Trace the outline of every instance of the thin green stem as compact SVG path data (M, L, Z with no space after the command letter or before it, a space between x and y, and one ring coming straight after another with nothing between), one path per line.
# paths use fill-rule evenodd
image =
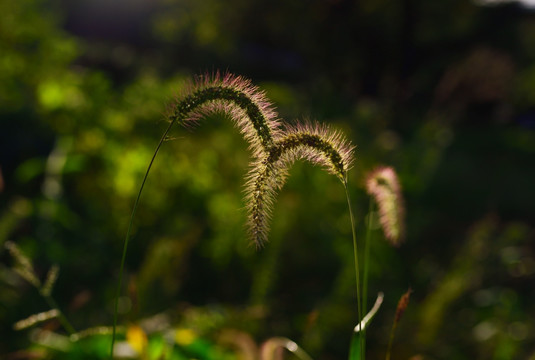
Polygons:
M370 197L368 216L368 221L365 240L365 244L363 265L364 269L363 278L363 312L367 314L368 285L369 265L370 252L370 248L372 233L372 216L374 205L373 201ZM363 334L364 340L366 337L366 331L364 328ZM365 339L364 341L363 351L365 355Z
M298 345L294 342L290 340L287 340L286 345L285 344L286 349L293 353L298 358L302 360L312 360L312 358Z
M127 250L134 219L141 195L149 173L157 155L171 128L177 120L173 119L163 134L156 148L146 171L134 204L129 223L124 243L120 267L120 271L118 284L116 293L114 309L113 327L110 354L110 359L113 359L113 350L115 341L118 310L118 303L121 291L123 276L125 262Z
M59 320L61 324L69 334L69 335L73 335L76 331L69 321L67 319L64 314L59 307L56 302L50 295L45 295L41 290L40 292L41 296L43 296L43 297L51 309L54 309L58 311L58 320Z
M357 299L358 317L358 324L361 324L362 314L361 302L360 289L360 275L359 268L358 251L356 235L355 224L349 193L349 187L348 189L347 179L344 179L343 185L344 184L348 206L351 223L352 232L353 250L355 268L356 280ZM361 359L365 360L363 351L364 349L364 341L363 337L360 337L361 347L360 345L361 353Z
M389 340L386 353L385 360L390 360L391 356L391 352L394 336L397 325L398 324L394 323L391 329Z

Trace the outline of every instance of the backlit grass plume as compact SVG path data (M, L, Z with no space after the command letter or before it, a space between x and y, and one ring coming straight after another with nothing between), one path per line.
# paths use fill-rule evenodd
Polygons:
M187 127L196 124L202 118L212 113L223 112L230 116L233 121L250 145L249 146L255 158L265 156L273 146L275 137L280 133L280 123L272 105L266 98L264 93L245 78L229 74L222 75L217 72L212 75L199 76L179 95L168 109L167 118L171 121L159 141L149 163L133 206L123 247L117 291L115 302L111 352L112 354L115 340L115 332L117 320L118 300L121 288L125 260L134 218L144 186L151 168L160 149L174 124L178 123Z
M378 167L367 175L366 184L367 192L373 197L378 205L380 217L380 222L386 237L390 241L392 245L397 246L403 241L405 228L404 227L404 205L401 193L401 189L397 175L393 168L389 167Z
M295 160L302 159L307 160L314 164L322 166L328 172L338 177L344 183L347 172L353 160L353 148L350 144L339 132L330 130L328 127L317 124L310 124L306 123L286 128L283 135L276 140L265 156L256 160L251 169L246 189L246 201L249 213L248 223L250 236L258 247L263 245L267 239L268 225L276 193L284 185L288 170Z
M188 127L196 124L203 118L215 112L221 112L229 116L248 142L253 156L252 166L248 178L246 192L246 199L249 212L249 227L251 237L257 246L261 246L267 239L268 223L276 191L282 187L286 178L288 169L295 160L304 159L321 166L341 180L346 191L352 224L356 272L359 321L361 317L359 287L358 262L354 226L347 186L346 175L352 161L353 147L337 132L322 126L310 124L282 127L273 106L267 99L264 93L241 76L216 74L197 77L167 110L167 118L171 121L157 145L144 176L133 207L123 248L115 305L111 348L109 354L113 353L117 320L118 301L120 294L127 248L138 203L149 173L157 155L170 130L175 123Z
M168 110L167 116L171 121L187 126L197 123L201 119L210 114L218 112L228 114L249 143L254 155L258 155L273 145L274 139L279 133L280 122L273 106L262 91L248 80L240 76L229 74L223 75L216 73L212 75L199 76L185 88Z

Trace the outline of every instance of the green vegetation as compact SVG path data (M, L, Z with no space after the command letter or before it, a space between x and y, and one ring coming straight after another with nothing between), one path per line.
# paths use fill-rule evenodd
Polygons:
M534 357L535 309L534 187L535 120L535 23L529 10L513 3L487 7L460 0L427 2L341 1L290 2L229 0L131 1L0 1L0 334L0 359L105 359L109 354L123 243L138 190L168 120L188 109L175 106L194 91L190 80L198 73L212 74L215 69L242 75L254 82L241 89L245 96L215 87L204 96L236 100L231 110L225 105L197 114L198 129L170 126L144 186L132 225L117 306L117 345L125 355L146 359L175 358L223 359L273 357L284 346L287 357L332 359L385 357L399 299L410 288L410 303L395 330L390 359L509 359ZM366 188L366 178L378 165L395 168L404 200L404 212L381 206L379 189L387 202L398 194L387 178L377 180L375 191ZM354 328L382 291L382 304L363 332ZM349 142L356 146L351 170L335 165ZM406 221L385 236L381 227L396 213ZM344 147L326 146L334 140L323 141L334 129L344 136ZM322 149L323 170L298 160L318 161L309 144ZM268 208L252 205L256 192L277 203ZM280 158L282 168L258 167L262 160ZM353 232L345 193L339 179L346 183L355 223ZM360 265L362 291L355 290L355 259ZM252 130L234 117L239 113L253 119ZM282 177L266 185L275 169ZM359 257L355 258L352 237L358 242ZM213 78L199 79L202 88ZM231 119L243 133L233 130Z

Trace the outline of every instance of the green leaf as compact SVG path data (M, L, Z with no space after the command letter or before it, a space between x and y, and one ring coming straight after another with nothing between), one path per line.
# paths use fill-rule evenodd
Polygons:
M353 332L353 335L351 341L349 357L349 360L360 360L361 358L361 337L363 333L361 332Z

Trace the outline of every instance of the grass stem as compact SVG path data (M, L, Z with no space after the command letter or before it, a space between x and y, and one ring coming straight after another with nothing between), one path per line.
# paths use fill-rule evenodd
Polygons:
M354 259L356 279L357 300L358 318L358 323L359 325L362 319L362 315L360 287L360 275L359 268L358 251L354 217L353 213L349 194L349 190L346 177L344 180L344 185L348 206L351 223L352 232L353 248ZM361 347L360 345L361 353L360 359L365 360L364 353L363 354L364 346L364 338L360 336Z
M169 132L176 120L172 120L163 134L156 148L146 171L134 204L130 218L126 236L124 242L120 268L119 279L116 294L114 308L112 339L110 353L110 359L113 359L113 350L115 342L118 311L118 304L121 291L127 249L133 224L133 222L142 192L152 166L159 151Z
M374 203L371 198L369 204L368 218L368 222L366 231L363 266L364 267L363 274L363 288L362 286L363 294L363 313L365 314L367 313L368 285L369 266L370 252L370 248L372 233L372 216L374 207ZM365 347L366 331L364 328L363 335L364 338L363 351L365 355Z

